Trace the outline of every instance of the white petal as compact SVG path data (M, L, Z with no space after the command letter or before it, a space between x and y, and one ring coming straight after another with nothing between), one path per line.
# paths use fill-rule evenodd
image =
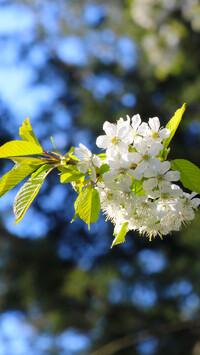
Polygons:
M127 143L123 142L118 142L117 144L117 148L120 152L122 154L126 154L128 151L129 147Z
M138 152L141 152L143 154L147 154L149 143L145 138L140 137L136 137L135 141L134 146Z
M99 135L101 136L97 137L96 141L96 145L100 148L107 149L111 143L110 139L105 135Z
M159 187L161 191L161 192L167 194L165 193L170 193L172 189L171 188L171 184L167 181L163 181L159 182Z
M153 117L155 118L149 118L149 125L154 132L158 132L160 127L160 122L158 117Z
M93 155L92 159L92 163L99 168L101 167L102 163L102 161L98 156L94 155Z
M151 169L152 168L147 168L144 173L144 177L149 178L156 177L157 176L157 172L156 171Z
M182 190L178 185L172 184L171 186L173 193L173 197L179 197L183 195L183 191Z
M115 180L119 176L119 172L116 170L111 170L113 171L109 171L103 174L102 177L106 182L114 182Z
M91 151L85 146L81 143L79 145L80 148L75 148L75 151L74 151L76 155L83 157L81 158L85 158L87 159L91 157L92 155Z
M105 121L103 125L103 129L108 137L111 138L113 138L117 136L117 126L114 124L110 123L107 121Z
M130 163L136 164L140 162L142 158L140 154L135 152L131 152L133 153L128 153L128 156Z
M160 169L161 163L159 159L155 157L150 157L148 160L148 165L149 165L148 167L153 170L156 171L160 171Z
M191 200L191 205L196 208L197 207L198 207L200 203L200 199L199 198L195 198Z
M159 134L162 139L165 139L169 137L171 132L169 129L165 128L161 129L163 130L160 130Z
M137 130L139 126L141 123L141 118L139 114L137 114L133 116L132 119L132 126L134 130Z
M144 172L147 167L147 163L143 161L136 167L136 168L134 172L137 173L141 174L144 173Z
M155 156L159 154L159 152L163 149L163 145L160 143L156 142L152 142L150 147L149 150L149 155L151 156Z
M145 180L143 183L143 189L148 192L154 189L157 185L158 184L157 179L153 178L151 179Z
M91 171L90 176L92 181L95 182L96 180L96 171L93 165L91 167Z
M165 174L170 168L171 167L171 163L169 161L165 161L161 163L160 172L161 174Z
M129 183L129 187L131 185L133 180L132 179L129 175L125 174L121 174L119 178L119 181L123 181L127 183L128 185Z
M145 122L143 122L138 128L138 135L140 135L144 137L149 133L149 128L147 123Z
M198 194L198 192L197 194L194 190L190 195L189 199L190 198L191 199Z
M130 125L129 121L123 121L123 122L119 120L117 123L117 136L119 139L123 139L126 138L131 131L132 129Z
M139 181L143 178L143 174L141 173L140 173L133 171L131 174L131 175L135 180L139 180Z
M180 180L180 172L178 171L168 171L164 176L165 179L169 181L176 181Z
M189 221L193 220L195 216L193 209L191 207L187 206L188 207L184 207L183 211L181 211L184 218Z
M78 163L77 166L78 170L82 173L85 174L89 169L89 164L87 162L85 163L82 161Z

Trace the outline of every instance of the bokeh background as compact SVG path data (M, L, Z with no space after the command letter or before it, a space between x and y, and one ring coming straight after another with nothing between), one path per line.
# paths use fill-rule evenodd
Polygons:
M44 185L39 195L21 222L15 228L12 205L17 189L11 191L0 200L0 355L88 355L107 355L112 354L129 355L200 355L200 220L198 212L190 226L161 240L157 238L151 242L135 233L128 233L125 243L110 250L113 226L102 216L89 232L83 222L78 219L70 225L76 193L66 184L60 185L58 174L52 174ZM44 148L52 150L51 135L57 147L64 155L72 145L76 146L81 142L94 152L99 152L95 144L96 137L101 134L104 120L114 122L120 117L140 113L145 122L150 117L159 116L163 127L176 110L186 101L187 108L181 125L171 145L172 149L169 158L181 158L188 159L200 166L200 5L198 0L112 0L108 1L88 0L0 0L0 144L12 139L18 139L18 128L28 115L35 132ZM1 176L12 167L11 163L1 161Z

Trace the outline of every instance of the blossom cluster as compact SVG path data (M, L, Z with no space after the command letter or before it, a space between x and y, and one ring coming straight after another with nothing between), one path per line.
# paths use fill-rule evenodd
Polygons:
M126 120L120 118L115 125L106 121L103 126L105 134L98 137L96 143L99 148L105 149L106 153L106 157L103 163L107 168L105 172L98 176L96 172L102 166L102 161L99 157L94 155L83 145L75 149L75 153L81 156L81 160L78 164L79 171L84 172L88 171L100 196L101 208L109 219L115 224L115 234L118 234L125 222L128 230L136 230L150 238L157 235L162 236L174 231L180 230L182 224L187 223L194 218L194 211L200 203L200 198L194 198L195 192L189 194L183 191L175 182L179 181L180 177L180 172L171 170L171 162L163 159L163 140L167 139L170 135L170 130L166 128L161 128L158 117L150 118L148 123L142 121L140 115L136 114L131 119L128 115Z

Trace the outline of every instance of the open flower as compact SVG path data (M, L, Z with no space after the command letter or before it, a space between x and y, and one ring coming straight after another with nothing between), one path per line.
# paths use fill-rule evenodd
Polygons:
M160 129L160 122L158 117L152 117L154 118L149 118L149 122L148 122L150 129L148 133L152 140L157 141L155 142L161 143L163 139L165 139L169 137L170 135L170 130L166 128Z
M107 149L114 152L117 146L119 148L122 153L122 151L124 152L128 151L128 144L130 144L129 140L131 128L129 120L125 121L121 118L120 118L117 123L117 124L110 123L106 121L103 126L103 130L105 131L106 135L102 135L98 137L97 136L96 145L100 148Z
M160 163L160 169L157 171L150 169L146 169L145 174L144 172L144 177L149 178L155 178L156 184L156 186L160 184L163 180L170 181L178 181L180 178L180 172L178 171L169 171L171 164L169 161L165 161Z
M170 135L170 130L166 128L160 129L160 122L158 117L152 117L154 118L149 118L148 124L144 122L141 124L138 130L138 134L144 137L148 137L155 142L160 143L163 141L161 140L168 138Z
M80 143L79 146L81 148L75 148L75 154L81 158L80 162L78 162L77 167L80 172L84 174L90 171L90 176L92 181L95 182L96 180L96 173L95 166L99 168L101 167L102 163L101 159L97 156L91 153L91 152L87 147Z
M149 169L147 170L159 171L161 162L160 161L156 156L159 154L160 150L162 150L163 146L161 143L153 142L150 143L148 139L140 137L136 137L134 145L138 155L140 156L140 160L141 162L139 163L134 171L136 180L141 180L144 175L146 170Z

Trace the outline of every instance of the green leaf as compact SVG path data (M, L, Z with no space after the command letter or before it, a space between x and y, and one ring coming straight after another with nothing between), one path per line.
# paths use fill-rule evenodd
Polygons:
M49 160L47 159L45 159L41 157L42 158L28 157L13 157L12 160L16 163L20 164L21 165L29 165L39 167L40 165L44 165L44 164L49 162Z
M68 168L64 168L63 171L64 172L60 175L60 179L61 183L65 183L74 182L78 183L84 181L85 176L86 175L78 171L77 166L68 165Z
M46 171L43 171L33 179L31 178L28 179L18 192L15 199L14 204L15 224L17 224L23 217L25 213L34 199L38 193L45 179L49 173L52 169L52 168Z
M186 104L185 102L182 107L176 111L174 115L168 123L167 122L166 128L170 129L171 133L169 137L163 140L163 145L164 149L166 149L171 141L180 123L184 112L185 112Z
M117 234L114 229L114 234L115 238L112 243L111 248L113 248L113 246L121 243L125 242L125 237L128 231L128 222L124 222L122 226L119 233Z
M133 180L133 182L131 186L132 191L135 195L139 197L144 196L145 196L145 192L143 188L142 189L143 181L144 180L139 181L137 180Z
M103 161L104 160L106 159L106 153L101 153L96 156L100 157Z
M0 158L9 158L21 156L25 156L42 154L44 152L43 151L42 147L37 145L34 143L26 141L15 140L6 143L0 147Z
M99 194L97 190L93 188L92 184L90 184L90 185L83 189L79 195L74 205L75 209L75 214L74 219L77 217L81 218L87 225L88 223L88 229L90 229L90 223L95 223L98 219L101 206L100 205L100 199Z
M101 168L100 166L99 174L102 175L103 173L108 172L110 168L108 164L102 164Z
M29 118L27 118L23 123L19 130L19 134L21 138L25 141L27 141L31 142L35 144L42 149L42 148L39 142L34 133L30 123Z
M34 179L43 172L47 172L46 171L51 169L52 167L53 166L49 164L45 164L41 166L36 170L36 171L32 173L31 177L32 181Z
M13 168L0 179L0 197L1 197L6 193L9 191L21 181L29 175L35 170L37 169L37 166L32 165L22 165L16 164Z
M171 168L174 170L178 170L180 173L180 180L185 188L187 188L200 194L200 169L194 164L187 160L181 159L176 159L171 162Z

